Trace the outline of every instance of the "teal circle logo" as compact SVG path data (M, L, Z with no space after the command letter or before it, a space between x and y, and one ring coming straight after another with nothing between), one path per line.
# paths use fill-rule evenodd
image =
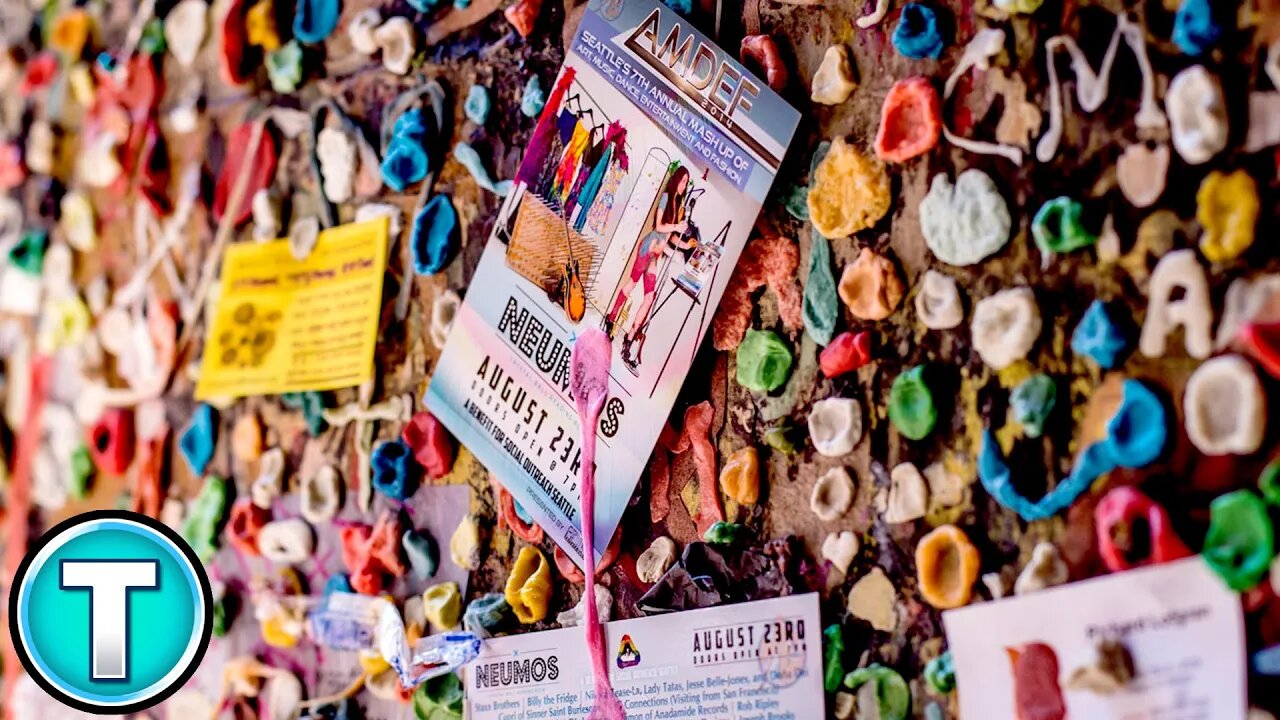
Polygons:
M94 511L71 518L48 531L22 561L11 585L9 612L11 636L21 661L31 677L50 695L75 709L98 714L127 714L153 707L181 687L192 676L210 642L212 627L212 596L209 580L194 552L173 530L146 516L126 511Z

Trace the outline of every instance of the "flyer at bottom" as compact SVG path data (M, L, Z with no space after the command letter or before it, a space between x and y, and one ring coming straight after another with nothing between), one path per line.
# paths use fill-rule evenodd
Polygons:
M990 719L1019 717L1015 709L1020 683L1027 683L1027 693L1056 689L1060 713L1040 717L1099 720L1242 720L1246 713L1246 677L1243 617L1239 597L1224 585L1199 556L1076 583L1009 599L944 612L943 620L956 671L961 717ZM1132 657L1134 677L1125 687L1108 694L1082 688L1074 690L1071 675L1095 662L1095 646L1104 639L1120 643ZM1034 667L1015 670L1016 663L1031 652L1039 658Z
M794 720L824 717L819 602L817 594L809 594L611 622L605 625L606 658L613 687L631 720L662 720L668 718L698 718L702 720ZM585 646L583 627L575 627L485 640L479 659L463 669L469 720L585 719L592 706L593 686L590 658Z

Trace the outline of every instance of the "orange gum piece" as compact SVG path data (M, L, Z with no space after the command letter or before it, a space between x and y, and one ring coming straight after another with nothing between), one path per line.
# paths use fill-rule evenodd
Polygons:
M981 561L980 553L969 540L963 531L953 525L942 525L924 536L917 545L915 553L920 593L929 604L940 609L950 609L966 605L971 597L972 584L976 581Z

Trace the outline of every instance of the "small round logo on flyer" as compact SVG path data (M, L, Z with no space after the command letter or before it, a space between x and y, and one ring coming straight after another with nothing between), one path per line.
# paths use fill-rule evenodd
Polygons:
M605 19L611 22L619 18L625 5L625 0L597 0L596 7L597 12Z
M805 637L805 623L803 619L778 619L764 624L763 639L758 649L758 662L765 684L778 689L784 689L795 685L806 673L806 661L807 649Z

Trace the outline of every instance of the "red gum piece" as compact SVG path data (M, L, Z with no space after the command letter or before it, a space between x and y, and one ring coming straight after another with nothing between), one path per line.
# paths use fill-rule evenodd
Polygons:
M875 152L884 162L901 163L927 152L937 145L941 132L940 101L935 89L928 79L921 77L912 77L900 81L891 88L882 106L881 119L875 142Z
M117 476L124 474L133 460L135 445L133 417L131 411L123 408L108 408L89 431L89 449L95 464L99 470L110 475Z
M695 520L699 535L703 534L716 522L725 518L717 487L716 454L709 437L714 410L708 400L686 409L684 432L689 438L697 472L699 487L699 504L698 515Z
M222 26L222 44L220 55L222 77L229 84L235 86L244 85L252 76L252 70L246 71L248 56L251 51L247 38L247 30L245 21L246 9L244 0L232 0L223 19Z
M522 38L527 38L532 33L543 4L543 0L519 0L504 10L504 16Z
M421 412L414 415L410 422L406 424L402 432L402 438L412 449L416 460L434 480L448 475L455 460L454 440L443 424L428 412Z
M764 72L767 84L776 92L780 93L785 90L788 79L788 73L786 65L782 58L775 41L770 35L759 34L744 37L740 46L740 58L744 63L749 59L756 63Z
M25 179L27 174L21 159L21 151L15 142L14 143L0 144L0 190L9 190L19 186Z
M255 505L250 499L243 498L233 502L225 532L228 543L239 553L250 556L260 556L258 545L258 536L262 528L270 519L270 512Z
M871 334L865 331L857 333L844 332L834 338L830 344L819 353L820 368L824 376L832 378L857 370L871 360Z
M513 496L503 488L498 487L498 496L501 519L508 525L515 536L528 543L535 545L540 544L544 538L544 530L536 523L525 523L515 510L515 502Z
M163 472L169 432L167 425L157 437L138 440L138 466L133 482L132 511L158 519L165 494L163 490Z
M58 71L58 61L55 55L49 52L42 52L26 63L26 71L18 88L19 94L26 97L44 89L51 84Z
M563 577L573 583L580 584L585 581L585 576L575 563L556 545L553 554L554 561L558 570ZM620 533L616 533L602 555L595 572L597 578L614 563L618 555L620 544Z
M1188 557L1192 554L1174 532L1165 509L1133 487L1117 487L1108 492L1095 508L1095 524L1100 556L1110 572L1118 572L1153 564L1158 564ZM1134 520L1144 519L1148 525L1150 553L1148 557L1136 562L1130 562L1122 548L1116 546L1113 531L1119 526L1127 526L1131 533Z
M1059 663L1055 652L1050 646L1040 643L1032 643L1017 649L1007 649L1013 668L1016 720L1065 720L1066 709L1058 679L1059 673Z
M233 131L228 139L225 157L215 188L213 211L216 219L221 219L234 187L245 163L250 163L248 170L250 176L234 220L237 225L247 220L251 214L251 199L258 191L267 188L275 174L277 159L276 140L264 129L255 155L251 158L245 158L253 131L253 122L244 122Z
M1259 363L1272 378L1280 379L1280 323L1246 323L1240 330L1238 334L1238 340L1242 350Z
M803 324L803 296L797 281L798 275L799 253L795 243L784 237L774 235L757 237L749 242L745 248L713 318L712 331L714 348L724 351L735 350L741 342L750 324L755 304L752 297L755 291L766 286L775 293L783 326L789 330L798 330Z
M374 526L356 525L345 527L340 530L343 563L348 568L353 589L362 594L377 595L383 588L384 575L389 574L399 576L405 572L405 568L399 557L399 539L402 533L399 518L384 510Z

